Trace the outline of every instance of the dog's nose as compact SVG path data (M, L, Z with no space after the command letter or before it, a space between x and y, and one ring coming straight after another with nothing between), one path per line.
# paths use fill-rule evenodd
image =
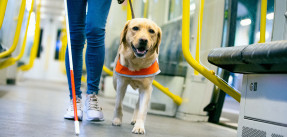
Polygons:
M148 43L148 40L146 39L141 38L140 40L139 38L139 43L144 45Z

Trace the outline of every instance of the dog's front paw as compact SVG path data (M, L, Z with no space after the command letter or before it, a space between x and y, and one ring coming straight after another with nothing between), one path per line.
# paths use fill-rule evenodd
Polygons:
M142 122L138 122L138 120L134 126L133 131L132 129L132 133L139 134L144 134L145 132L144 123Z
M114 126L120 126L121 124L122 123L120 118L114 118L112 124Z

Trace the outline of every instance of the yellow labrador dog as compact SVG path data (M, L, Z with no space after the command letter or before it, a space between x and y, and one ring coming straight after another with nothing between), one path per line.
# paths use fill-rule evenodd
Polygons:
M161 29L152 21L148 19L138 18L130 20L126 23L124 29L121 34L120 44L116 58L115 57L116 66L114 70L114 74L113 81L114 87L117 93L114 112L113 125L117 126L121 125L122 121L122 103L128 84L134 89L139 89L139 97L134 112L131 122L132 125L134 125L132 132L138 134L144 134L145 132L144 124L147 112L148 104L151 96L152 90L152 83L154 76L160 72L157 61L158 56L159 52L159 47L161 40Z

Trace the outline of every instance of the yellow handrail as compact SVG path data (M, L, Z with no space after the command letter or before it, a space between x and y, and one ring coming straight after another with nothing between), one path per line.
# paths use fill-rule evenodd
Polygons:
M259 43L265 43L265 37L266 25L266 21L267 5L267 0L261 0L261 12L260 27L260 38Z
M2 69L12 65L16 63L16 61L20 60L23 57L26 45L27 38L27 34L29 26L31 14L33 10L34 2L34 0L32 0L31 7L31 9L30 9L27 22L25 34L22 45L20 53L17 57L10 58L2 62L0 62L0 69Z
M0 58L7 57L5 56L9 55L16 49L18 42L21 30L23 18L24 18L24 14L25 10L26 0L22 0L21 6L19 12L18 20L15 33L13 43L9 50L8 50L4 52L0 53Z
M202 26L203 14L204 4L204 0L200 0L200 8L198 16L197 33L196 49L196 54L195 58L198 63L199 63L200 55L201 38ZM194 73L196 75L200 74L198 72L198 71L195 70Z
M41 0L39 0L39 4L37 5L36 18L36 24L35 29L34 42L31 50L29 63L25 65L20 66L19 69L23 71L26 71L32 68L34 63L34 61L37 55L39 45L40 29L40 12L41 4Z
M223 80L217 76L216 76L214 71L213 70L209 70L203 66L193 58L189 50L189 46L190 30L190 0L183 0L183 4L182 23L182 44L183 54L188 63L196 70L216 85L225 92L231 96L236 100L239 102L240 102L241 97L240 93L231 87Z
M103 68L104 71L108 74L112 76L113 76L113 71L109 69L104 65Z
M8 0L1 0L0 3L0 29L1 29L5 14L7 4Z
M177 105L181 105L182 101L183 101L181 97L172 93L172 91L171 93L167 87L165 87L159 83L155 80L153 80L152 84L157 88L162 91L162 92L168 96L173 99L173 100Z

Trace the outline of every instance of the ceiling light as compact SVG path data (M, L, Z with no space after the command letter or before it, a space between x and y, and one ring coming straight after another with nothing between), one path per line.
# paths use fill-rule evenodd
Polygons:
M192 3L190 6L190 11L194 11L196 7L195 3Z
M274 16L274 12L267 14L266 17L268 20L273 20Z
M243 26L247 26L251 24L251 19L247 18L248 19L244 19L240 21L240 25Z

